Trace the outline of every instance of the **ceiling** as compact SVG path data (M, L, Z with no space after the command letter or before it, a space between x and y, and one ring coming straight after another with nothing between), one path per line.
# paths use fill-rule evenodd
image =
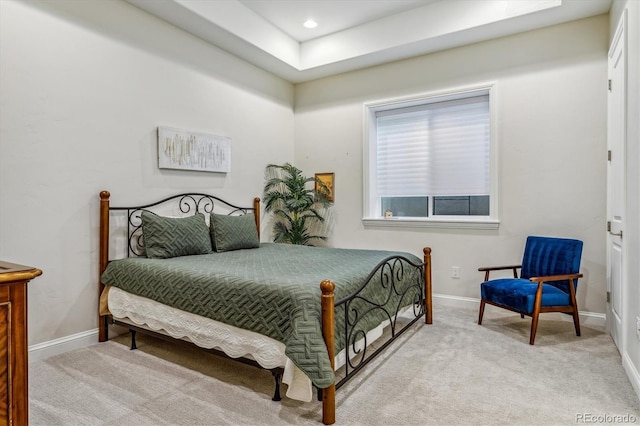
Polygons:
M289 81L297 83L476 42L606 13L611 5L611 0L126 0L130 3L194 35ZM307 29L301 24L311 17L319 23L315 29Z
M438 0L317 0L238 0L244 5L297 41L303 42L360 25L429 4ZM311 29L305 28L302 24L311 17L320 24L317 28Z

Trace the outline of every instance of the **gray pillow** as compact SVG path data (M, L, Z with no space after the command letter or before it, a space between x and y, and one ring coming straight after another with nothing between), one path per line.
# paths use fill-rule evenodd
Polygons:
M259 248L260 243L256 227L255 218L253 213L249 213L241 216L235 216L211 214L210 219L210 223L211 241L213 249L217 252L222 252L241 249Z
M212 252L211 241L203 213L196 213L195 215L181 218L172 218L160 216L148 211L143 211L141 215L144 246L147 258L168 258L180 256L200 254L207 254Z

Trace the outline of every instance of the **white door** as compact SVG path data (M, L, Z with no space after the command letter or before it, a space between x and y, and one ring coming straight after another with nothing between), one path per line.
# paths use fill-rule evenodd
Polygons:
M620 348L623 336L622 329L623 301L622 288L624 254L623 247L624 213L625 158L626 136L626 42L627 35L626 10L620 20L610 48L608 60L609 87L608 98L608 171L607 194L607 284L608 288L607 321L607 326L616 345Z

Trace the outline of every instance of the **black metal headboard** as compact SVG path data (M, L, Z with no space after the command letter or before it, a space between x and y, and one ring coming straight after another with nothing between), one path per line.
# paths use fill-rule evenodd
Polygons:
M213 195L201 193L181 193L148 204L132 206L107 207L109 212L116 211L122 211L126 212L127 225L127 257L137 257L144 256L144 246L142 238L142 226L141 213L146 210L151 211L155 208L165 207L170 208L173 203L174 213L187 216L187 215L199 213L211 214L215 210L217 214L240 215L254 213L256 220L256 227L260 235L260 225L259 198L255 198L253 207L243 207L237 206Z

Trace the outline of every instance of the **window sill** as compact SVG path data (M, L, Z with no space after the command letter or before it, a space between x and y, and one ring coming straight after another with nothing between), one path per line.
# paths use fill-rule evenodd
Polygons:
M500 222L496 219L480 218L452 218L432 219L397 217L391 218L362 218L365 228L425 228L448 229L466 229L489 230L498 230Z

